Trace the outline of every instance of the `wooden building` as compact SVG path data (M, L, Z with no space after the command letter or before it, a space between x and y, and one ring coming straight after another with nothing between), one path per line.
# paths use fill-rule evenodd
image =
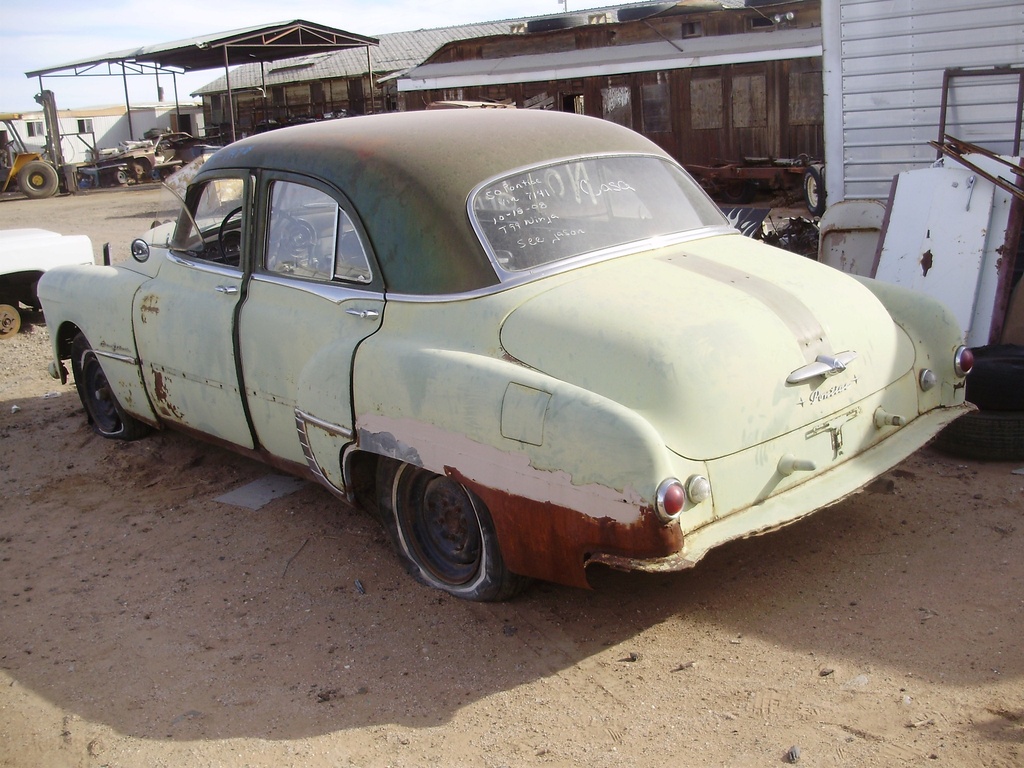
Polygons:
M820 5L817 1L778 3L730 3L690 0L672 3L647 3L545 18L546 24L513 26L508 34L451 42L398 79L400 109L414 110L442 100L509 101L519 107L571 111L619 122L648 136L684 164L732 163L747 158L824 157Z

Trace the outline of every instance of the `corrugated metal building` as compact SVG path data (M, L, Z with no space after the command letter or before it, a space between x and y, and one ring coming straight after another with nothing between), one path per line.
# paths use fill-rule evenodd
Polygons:
M273 126L345 114L363 114L398 110L397 91L393 81L378 82L378 78L404 71L420 63L440 47L454 40L502 33L508 31L508 22L490 22L480 24L379 35L379 46L366 49L352 49L282 60L265 64L255 63L241 66L231 72L232 95L240 136ZM192 94L203 98L208 126L222 126L228 124L227 80L223 75Z
M828 200L832 203L845 199L887 199L893 176L902 171L931 165L937 153L927 142L938 139L944 72L951 68L984 68L1024 64L1024 3L1018 0L826 0L822 5L825 76L826 122L825 133ZM1010 153L1015 132L1019 135L1021 76L1011 72L1003 75L952 78L949 91L946 133L1001 153Z

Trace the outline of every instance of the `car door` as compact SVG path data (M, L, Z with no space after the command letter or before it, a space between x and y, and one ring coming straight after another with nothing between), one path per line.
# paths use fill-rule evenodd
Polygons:
M209 179L190 190L187 203L191 216L182 215L157 276L143 285L136 294L133 308L136 342L147 390L161 419L246 448L254 447L238 378L233 331L236 313L243 290L250 227L251 191L254 186L247 173Z
M261 178L260 208L262 223L254 270L238 320L241 369L254 431L262 448L281 459L305 463L335 486L340 488L340 451L352 438L351 372L354 353L360 342L380 327L384 303L383 282L373 263L368 241L356 216L340 192L309 178L280 174Z

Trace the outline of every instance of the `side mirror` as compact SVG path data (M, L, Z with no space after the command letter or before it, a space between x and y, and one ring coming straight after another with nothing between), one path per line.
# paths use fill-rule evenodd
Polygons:
M141 238L137 238L131 242L130 248L133 259L140 263L147 261L150 256L150 247L148 242Z

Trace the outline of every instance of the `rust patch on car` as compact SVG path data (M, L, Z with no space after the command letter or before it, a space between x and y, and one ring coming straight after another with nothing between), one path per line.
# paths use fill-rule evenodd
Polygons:
M589 588L585 570L586 563L597 555L611 555L613 559L661 559L677 553L683 547L683 537L679 526L662 524L651 509L644 509L635 523L625 523L606 518L597 519L549 502L539 502L475 483L451 468L446 468L446 474L469 488L484 501L491 515L506 566L514 573L570 586Z
M166 381L161 371L154 371L154 403L157 409L164 415L170 418L179 420L183 420L183 413L169 401Z
M149 294L142 298L140 309L140 319L142 323L146 323L149 314L158 315L160 311L158 297L154 294Z

